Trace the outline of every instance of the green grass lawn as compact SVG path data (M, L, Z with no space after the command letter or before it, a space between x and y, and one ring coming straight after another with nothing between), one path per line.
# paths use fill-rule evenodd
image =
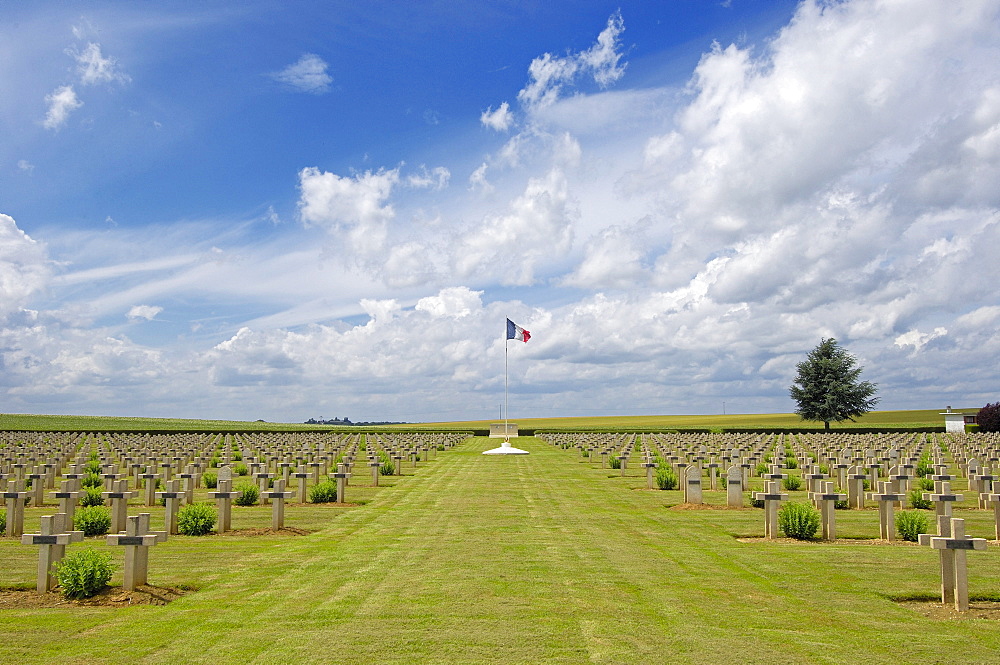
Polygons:
M377 488L365 487L366 473L353 480L347 500L364 502L355 507L295 506L287 509L286 525L315 530L311 535L173 537L150 552L149 580L159 586L195 586L198 590L164 607L0 609L0 663L48 663L728 663L998 663L1000 621L970 618L934 620L890 599L894 596L934 596L938 591L938 554L918 545L870 544L878 532L877 511L838 511L838 543L740 542L737 537L763 535L763 510L677 510L680 492L645 491L644 470L630 470L626 476L530 437L516 441L530 456L483 457L497 442L476 437ZM33 585L36 549L4 538L0 543L0 585ZM987 551L968 554L971 595L1000 595L1000 550L994 542ZM992 538L992 514L959 504L970 535ZM234 527L269 526L269 507L234 508ZM28 527L52 509L30 508ZM723 504L723 492L705 492L709 503ZM154 508L154 528L162 523L162 509Z

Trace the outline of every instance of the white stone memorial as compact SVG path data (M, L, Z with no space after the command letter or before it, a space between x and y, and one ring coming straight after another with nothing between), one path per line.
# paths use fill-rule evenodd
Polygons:
M530 452L513 447L508 440L504 440L500 447L485 451L481 454L486 455L526 455Z

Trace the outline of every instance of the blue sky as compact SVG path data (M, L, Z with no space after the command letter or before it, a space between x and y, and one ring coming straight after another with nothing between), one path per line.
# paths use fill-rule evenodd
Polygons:
M1000 2L775 2L679 0L666 2L480 3L8 3L0 7L0 386L6 412L199 417L300 421L310 417L421 421L492 418L503 399L503 323L507 315L534 333L530 343L511 347L511 417L667 413L787 412L794 365L824 337L834 336L860 359L888 409L975 406L996 400L1000 310L996 294L1000 207Z

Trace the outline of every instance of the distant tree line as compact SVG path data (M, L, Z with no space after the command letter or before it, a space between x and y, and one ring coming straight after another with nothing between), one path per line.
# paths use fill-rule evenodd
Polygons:
M340 418L324 419L309 418L304 424L320 425L355 426L376 426L387 425L406 424L405 422L387 421L376 421L352 422L348 417Z

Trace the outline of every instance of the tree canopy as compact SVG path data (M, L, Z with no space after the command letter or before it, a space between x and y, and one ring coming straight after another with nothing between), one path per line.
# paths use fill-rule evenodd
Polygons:
M834 338L825 339L807 355L807 359L797 364L797 375L788 393L797 404L796 413L804 420L823 421L826 429L830 428L830 421L852 420L872 410L879 400L876 396L877 385L868 381L858 381L863 368L857 365L856 358L839 345Z
M980 409L977 415L977 421L980 431L985 432L1000 432L1000 402L992 404L988 403Z

